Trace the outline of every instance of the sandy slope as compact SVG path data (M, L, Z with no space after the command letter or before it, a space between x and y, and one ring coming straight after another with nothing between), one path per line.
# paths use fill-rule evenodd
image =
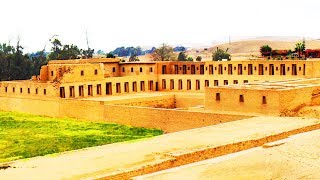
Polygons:
M243 56L252 55L260 55L259 50L259 48L263 45L268 45L273 49L289 49L294 50L296 42L298 41L279 41L273 40L275 41L267 40L244 40L242 41L231 42L233 43L229 44L229 43L217 45L208 49L208 51L206 51L200 50L200 54L202 53L206 54L207 53L211 54L218 47L224 50L229 49L228 53L229 52L234 56L245 55ZM306 41L306 48L309 49L320 49L320 40L310 40ZM190 50L192 51L188 51L188 54L196 54L196 50Z

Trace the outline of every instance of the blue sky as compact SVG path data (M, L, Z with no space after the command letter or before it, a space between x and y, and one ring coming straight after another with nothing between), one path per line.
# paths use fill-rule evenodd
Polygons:
M15 44L18 35L20 36L22 45L25 47L25 51L41 50L47 43L47 51L50 47L49 38L56 34L63 43L73 43L82 48L86 48L86 30L89 38L89 43L92 48L109 51L120 46L157 46L164 42L173 45L181 44L186 45L207 45L217 41L223 41L228 39L229 35L233 38L239 37L266 36L292 36L320 38L319 17L318 9L320 4L317 0L306 0L302 1L294 0L270 0L266 1L254 0L222 0L218 1L208 0L134 0L85 0L30 0L26 1L20 0L7 0L1 3L0 9L2 16L0 32L0 42Z

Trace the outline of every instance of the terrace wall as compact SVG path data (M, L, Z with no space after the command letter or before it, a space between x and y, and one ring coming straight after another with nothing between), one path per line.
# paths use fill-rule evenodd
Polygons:
M105 113L104 117L106 121L134 126L150 128L159 128L167 132L172 132L195 128L205 126L228 122L241 119L248 118L248 116L234 115L221 114L217 114L205 112L194 112L181 110L165 109L152 108L140 107L129 106L113 105L105 105Z
M163 95L148 97L144 97L138 98L140 97L135 97L128 99L116 100L108 102L105 102L105 104L113 104L117 105L134 106L148 107L163 108L174 108L176 107L175 100L175 96L174 94L171 94L167 95Z
M104 121L112 123L117 123L141 127L162 129L167 132L172 132L205 126L247 118L247 116L235 115L218 114L203 112L195 112L170 109L130 106L105 104L104 102L83 100L73 100L63 99L59 100L55 99L49 99L45 100L8 97L0 97L0 110L5 111L15 111L39 115L54 117L66 117L90 120L91 121ZM172 99L169 95L165 102L170 104Z

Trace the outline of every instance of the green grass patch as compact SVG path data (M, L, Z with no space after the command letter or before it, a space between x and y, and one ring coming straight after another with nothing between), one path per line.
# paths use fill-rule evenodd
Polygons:
M163 134L163 130L140 128L127 126L116 124L112 124L100 122L95 122L81 121L69 118L53 118L27 114L12 112L0 112L0 162L4 162L24 158L28 158L38 156L66 151L107 144L155 136Z

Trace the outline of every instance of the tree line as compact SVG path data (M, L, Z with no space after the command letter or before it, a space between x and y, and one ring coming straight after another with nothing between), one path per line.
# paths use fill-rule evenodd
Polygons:
M21 80L30 78L32 75L39 74L40 68L43 65L47 63L47 59L43 54L39 53L41 55L30 58L29 54L24 54L23 51L23 47L18 44L20 43L17 43L16 47L4 43L0 45L0 81L11 80Z
M152 49L143 50L140 46L134 47L125 47L121 46L123 47L119 47L114 50L109 52L108 54L111 54L115 56L122 57L128 57L132 56L134 57L153 53L158 48L154 47L150 48ZM174 53L175 52L182 52L187 50L187 48L183 46L177 46L172 49Z
M5 43L0 44L0 81L13 80L21 80L30 79L32 75L39 75L41 66L46 65L49 60L62 60L84 58L92 58L94 51L94 49L79 49L76 45L72 44L70 45L66 44L62 44L60 40L55 39L51 42L53 46L50 53L46 53L45 49L38 51L34 53L23 53L23 48L20 44L19 39L16 46L9 45Z
M263 57L268 57L269 60L270 58L271 57L277 57L278 59L282 59L282 56L284 56L287 58L294 58L295 53L299 59L301 59L303 54L304 54L306 48L305 43L306 42L299 42L295 44L295 48L293 52L291 49L287 50L274 50L268 45L264 45L260 47L260 52Z
M186 50L182 51L176 56L174 53L174 48L171 47L165 44L161 44L163 45L159 47L155 49L155 50L151 55L153 60L156 61L194 61L194 59L186 54ZM223 59L230 60L231 60L231 56L228 52L228 49L224 50L217 48L212 54L212 60L215 61L222 61ZM197 61L201 61L202 59L202 57L201 56L197 56L195 60Z
M50 60L54 60L83 59L92 58L95 50L90 48L86 49L79 49L77 45L71 44L63 44L59 39L55 39L49 42L53 43L50 53L45 52L45 47L44 49L31 54L27 53L23 53L23 49L18 40L16 46L12 46L5 43L0 44L0 81L13 80L20 80L29 79L33 75L39 75L41 66L46 65ZM126 47L121 47L111 52L106 54L106 58L115 58L115 55L119 56L124 55L130 55L129 61L139 61L138 55L142 55L147 53L152 55L151 56L154 61L193 61L193 58L188 56L186 53L186 48L182 46L178 46L174 48L163 43L160 47L156 48L154 47L149 50L143 50L139 47L136 48L132 47L124 48ZM230 60L230 54L218 48L217 51L213 53L213 60L221 60L226 58ZM195 60L200 61L202 60L202 56L197 56ZM181 52L177 56L175 52Z

